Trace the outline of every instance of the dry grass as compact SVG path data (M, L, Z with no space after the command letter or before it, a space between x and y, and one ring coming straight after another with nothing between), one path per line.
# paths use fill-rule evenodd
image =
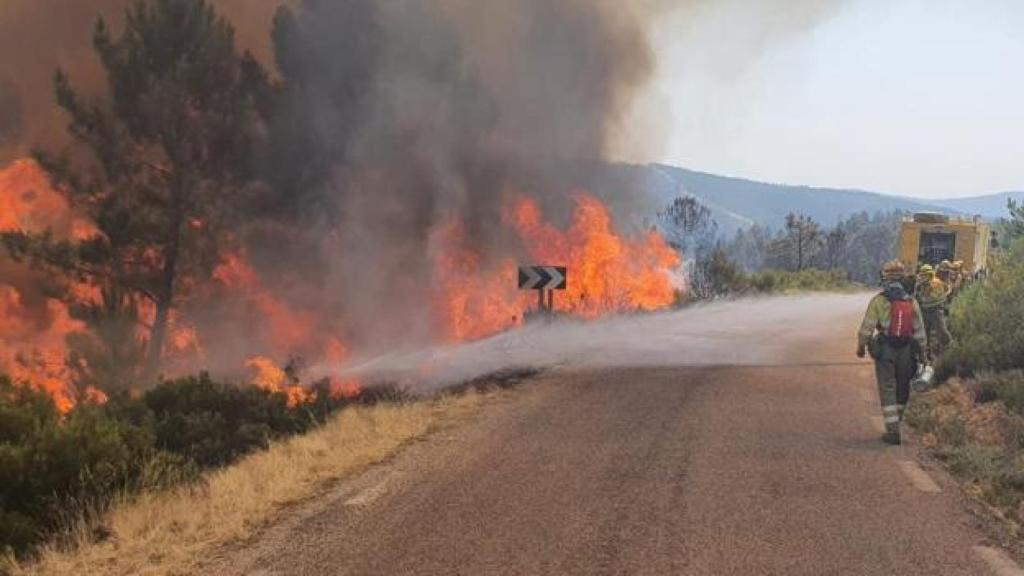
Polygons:
M327 482L353 474L392 455L406 443L440 427L452 424L473 411L487 396L478 392L428 401L355 407L345 410L326 425L310 433L271 446L269 450L249 456L232 466L210 474L202 486L143 495L115 506L107 516L104 528L110 535L101 542L93 542L94 530L84 527L71 537L78 543L69 552L54 546L43 548L39 561L32 565L11 567L12 574L65 575L71 574L164 575L192 573L198 561L223 544L250 536L283 506L315 495Z
M955 379L943 386L915 397L907 415L907 422L919 432L922 446L947 466L960 481L965 493L990 509L1011 535L1019 536L1024 525L1024 419L1018 411L1008 410L1002 396L1018 389L1010 385L1013 379L1005 379L1005 385L994 375L980 375L979 380L966 382ZM987 390L988 401L977 402L977 390Z

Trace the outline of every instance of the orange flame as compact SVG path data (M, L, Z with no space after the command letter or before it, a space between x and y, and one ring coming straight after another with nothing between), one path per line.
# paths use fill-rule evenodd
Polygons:
M467 247L462 226L458 223L452 223L435 231L433 240L439 249L434 258L434 264L438 287L436 306L446 324L446 331L449 338L457 341L482 337L521 322L523 313L528 307L526 295L517 291L516 284L517 268L514 260L506 259L494 270L482 270L482 259L479 254Z
M361 395L363 389L361 381L355 377L339 378L331 378L329 389L331 397L350 399L355 398ZM333 337L328 340L325 352L325 358L328 362L337 363L342 363L349 357L349 351L347 346L338 339Z
M286 372L270 359L262 356L255 356L246 361L246 367L251 370L249 384L271 392L284 393L287 397L287 405L293 407L313 399L310 391L298 385L292 383Z
M613 312L633 310L654 310L671 305L677 296L669 271L680 265L680 257L657 232L649 231L636 238L624 238L614 232L609 209L597 199L578 192L575 196L576 206L568 232L562 233L542 220L540 211L535 202L527 198L517 198L504 217L516 229L535 263L561 263L569 267L569 277L560 308L587 318L593 318Z
M311 313L294 311L265 288L260 279L241 253L229 253L222 256L221 262L213 272L213 277L226 287L241 291L252 303L267 321L267 333L275 352L287 353L308 344L313 335L315 318Z
M568 267L567 289L557 294L555 302L558 310L586 318L594 318L615 312L661 309L675 302L676 290L670 272L679 266L680 258L658 233L650 231L633 238L626 238L615 232L610 212L598 199L583 193L574 195L575 207L570 227L565 232L545 221L537 202L525 197L516 197L506 208L502 222L516 232L530 259L530 264L563 265ZM516 290L517 263L511 259L502 260L494 270L484 270L481 255L467 247L462 227L456 222L436 229L433 240L439 249L433 260L439 286L438 297L448 337L454 340L483 337L520 323L536 297Z
M57 300L50 299L45 302L45 317L43 326L29 319L29 311L22 305L20 292L12 286L0 285L0 370L8 374L17 381L27 383L50 394L61 413L69 411L76 403L74 390L70 383L70 372L66 363L65 335L84 328L81 323L69 317L67 307Z
M434 229L429 239L434 276L432 307L443 335L453 341L480 338L521 323L536 300L537 295L516 289L517 264L567 265L569 272L567 289L556 294L556 309L588 319L621 311L652 310L671 305L676 294L669 272L679 266L679 257L656 232L647 232L627 237L617 232L607 207L591 195L576 193L571 221L563 230L546 221L537 203L528 197L512 197L506 206L500 222L521 244L519 257L488 257L472 243L463 224L456 219ZM96 389L78 394L72 385L65 344L67 334L87 329L82 323L70 317L66 304L43 295L28 268L0 257L0 334L0 370L49 392L66 412L80 399L100 403L106 398ZM212 280L261 316L267 356L252 356L244 365L251 371L250 384L286 394L292 407L313 398L314 392L293 382L270 358L319 350L320 358L339 365L349 357L348 347L339 338L326 338L323 322L313 310L294 308L270 291L242 251L224 253ZM81 238L98 233L93 225L77 217L62 196L51 187L45 173L32 160L20 160L0 171L0 230L52 231L60 238ZM179 310L171 311L167 352L205 360L201 333ZM329 383L331 396L350 398L362 393L361 383L356 379L336 378ZM97 299L95 286L83 284L72 286L76 299ZM141 302L138 311L143 320L152 320L155 311L149 302ZM187 225L197 233L207 226L201 219L191 219ZM156 252L139 256L144 260L160 258Z
M0 280L0 371L8 374L17 381L25 382L50 394L61 411L66 413L75 405L77 396L71 382L71 374L66 362L66 335L86 329L83 323L70 317L67 306L55 298L38 298L31 304L24 300L24 288L15 283L16 278L32 278L32 273L27 266L6 261L0 253L0 268L11 280ZM97 233L94 226L74 215L65 199L51 187L47 176L33 160L21 159L0 170L0 232L13 231L40 232L49 229L58 237L83 238ZM97 292L90 285L72 285L72 292L81 299L94 298ZM105 402L105 396L98 390L86 389L83 398L91 402Z

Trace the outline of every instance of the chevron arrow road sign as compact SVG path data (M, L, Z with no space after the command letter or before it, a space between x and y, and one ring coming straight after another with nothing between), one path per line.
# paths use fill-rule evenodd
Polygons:
M520 266L518 270L518 284L520 289L555 290L564 290L566 287L567 269L563 266Z

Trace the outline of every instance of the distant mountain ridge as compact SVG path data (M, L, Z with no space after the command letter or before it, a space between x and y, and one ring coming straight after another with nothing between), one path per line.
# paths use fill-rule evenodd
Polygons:
M1006 215L1006 198L1024 199L1024 191L1003 193L956 199L918 199L861 190L826 188L765 183L742 178L721 176L663 164L651 164L644 167L647 172L645 188L654 201L666 205L679 195L692 195L710 208L722 231L728 233L755 224L777 228L781 227L787 213L796 212L808 215L828 227L850 215L865 211L871 213L880 211L939 212L954 215L979 215L988 219L995 219Z
M954 199L923 199L870 191L767 183L743 178L718 175L665 164L634 164L575 159L525 158L522 165L529 168L509 173L515 189L529 191L542 199L554 199L574 190L585 190L603 199L616 214L638 226L646 226L654 215L680 196L692 195L710 209L721 233L727 235L756 224L778 230L784 225L786 215L791 212L808 215L827 227L854 214L898 211L907 212L933 212L969 216L977 214L991 220L1006 216L1006 198L1024 199L1024 192L1011 192ZM544 211L558 222L566 223L568 216L562 202L551 202Z
M977 214L988 219L996 219L1007 215L1007 200L1012 199L1019 203L1024 201L1024 191L1009 191L1000 193L960 198L930 200L930 202L948 209L968 214Z

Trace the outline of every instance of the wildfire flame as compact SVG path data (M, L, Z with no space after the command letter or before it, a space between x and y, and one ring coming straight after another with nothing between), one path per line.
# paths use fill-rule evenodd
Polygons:
M676 300L676 289L669 272L680 265L680 257L657 232L651 231L629 238L615 232L609 209L596 197L580 192L574 195L574 212L568 229L563 231L546 221L537 203L529 197L516 196L507 204L502 223L515 231L524 247L532 264L566 265L568 269L567 287L556 299L556 310L589 319L612 313L637 310L654 310L671 305ZM481 256L466 245L462 227L456 222L436 230L435 241L441 248L433 261L440 283L439 300L445 319L448 337L453 340L482 337L520 323L536 297L516 290L517 261L505 258L494 270L483 270Z
M286 353L307 344L312 339L315 320L313 313L293 311L288 305L276 298L272 292L266 288L243 254L239 252L223 254L220 265L214 270L213 278L229 289L234 290L250 301L266 320L266 333L275 352Z
M479 338L520 323L524 312L528 308L527 295L516 290L517 266L513 258L504 259L495 270L482 270L482 257L466 245L463 227L458 223L451 223L435 231L433 240L439 248L434 260L437 289L436 306L445 325L447 337L454 341Z
M457 218L435 228L429 238L433 271L433 302L428 302L442 336L451 341L480 338L519 324L537 300L535 294L516 289L518 264L566 265L569 271L567 289L556 294L556 310L588 319L615 312L658 309L672 304L677 293L669 272L680 265L679 255L655 231L626 236L616 230L609 210L599 199L582 192L573 195L574 208L568 226L561 229L545 219L537 202L527 196L510 196L499 223L519 242L519 249L498 257L484 254L469 238L464 225ZM246 364L249 384L286 395L291 406L315 399L315 391L300 384L273 360L302 354L312 361L342 365L350 356L349 346L326 327L317 309L292 306L269 288L240 249L222 254L210 286L219 286L225 295L259 317L260 331ZM63 412L71 409L77 401L103 402L105 398L99 390L76 391L67 362L66 336L88 328L70 316L67 306L58 299L44 296L38 274L0 255L0 371L49 392ZM32 160L18 160L0 172L0 231L52 231L59 238L81 238L98 233L92 225L76 216L63 197L52 189L44 172ZM167 353L193 359L180 365L186 371L207 360L201 327L176 308L169 317ZM339 378L330 381L329 392L333 397L353 398L363 392L359 380ZM155 315L151 302L139 302L140 338L146 338L144 327ZM95 286L86 284L71 286L76 299L98 298ZM196 220L187 223L192 231L203 232L204 222Z
M66 353L64 339L67 334L84 329L83 325L69 317L67 307L55 299L46 300L42 324L32 320L33 313L23 304L20 292L12 286L0 284L0 370L8 374L17 381L26 382L50 394L61 411L66 412L72 408L76 401L75 391L70 385L70 372L65 360Z
M530 198L516 198L504 218L516 229L535 262L565 262L570 271L563 305L565 310L588 319L615 312L633 310L655 310L672 304L676 297L676 289L668 272L680 265L680 257L657 232L648 231L635 238L624 238L614 231L610 212L606 206L593 196L578 192L574 197L576 206L569 229L563 233L543 221L539 207Z
M330 382L330 396L350 399L358 397L362 393L363 387L359 379L352 377L346 378L332 378ZM330 338L325 351L325 360L338 365L342 364L349 358L349 349L342 341L336 338Z
M40 281L27 266L10 262L0 252L0 272L4 273L0 281L0 370L18 381L27 383L50 394L61 412L69 411L78 400L77 392L71 383L71 373L66 362L65 336L85 329L84 324L72 318L66 305L58 299L32 294L31 302L24 291L35 289ZM58 238L82 238L95 234L95 228L85 221L74 216L65 199L51 187L46 175L33 160L21 159L0 170L0 232L19 231L39 232L50 229ZM74 285L71 290L80 298L94 297L95 291L86 285ZM86 389L83 395L86 401L99 402L106 401L100 390Z
M263 356L253 356L246 361L246 365L250 370L249 384L273 392L286 394L288 405L292 407L316 399L316 393L300 385L291 378L288 373L270 358ZM357 397L362 393L362 385L357 378L332 378L329 383L328 392L331 397L350 399ZM329 341L325 354L326 360L338 363L343 362L348 356L347 348L338 340L333 338Z
M268 391L285 393L287 397L287 405L293 407L307 401L312 397L310 391L292 382L288 374L271 359L261 356L255 356L246 361L246 365L252 372L249 380L250 384Z

